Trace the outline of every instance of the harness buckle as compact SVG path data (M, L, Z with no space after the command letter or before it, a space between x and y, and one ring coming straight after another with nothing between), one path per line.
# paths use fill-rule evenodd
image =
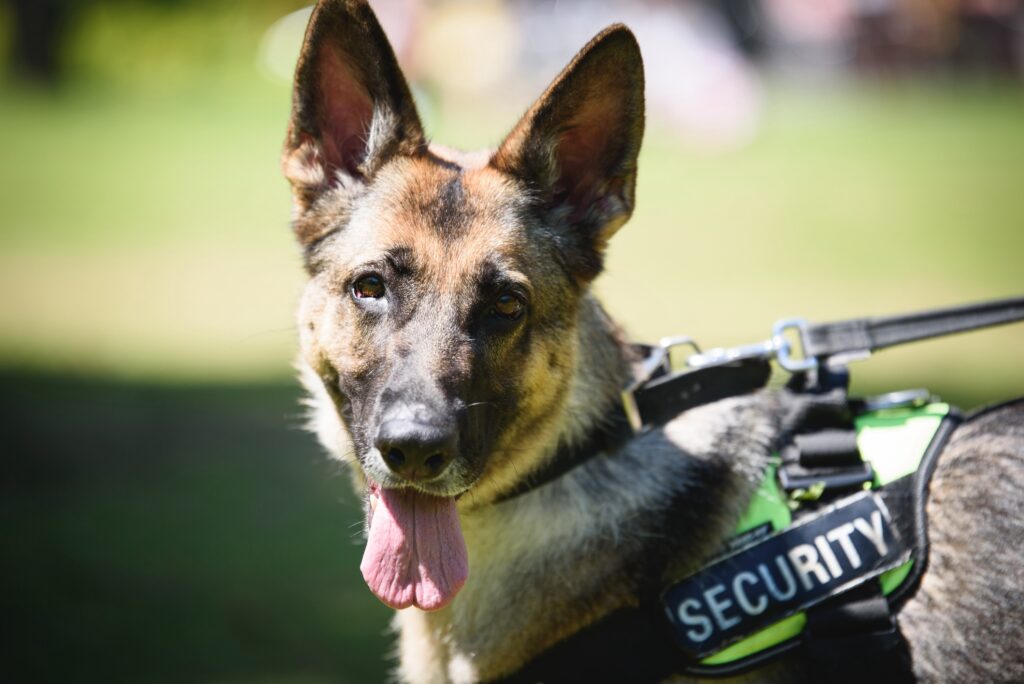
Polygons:
M935 400L930 392L925 389L908 389L865 398L863 402L863 411L868 412L898 408L915 408L923 406Z
M847 466L827 469L823 468L805 469L794 463L786 465L778 470L779 485L788 493L797 493L797 498L803 500L807 498L806 493L816 493L815 500L825 493L839 490L860 489L874 480L874 472L869 462L863 462L856 466Z
M625 415L634 433L640 433L643 429L643 421L635 395L636 391L657 375L671 373L671 351L674 347L683 346L689 346L699 354L700 350L699 346L691 337L685 336L663 337L656 346L651 349L651 353L642 361L638 375L620 392L620 396Z
M875 473L870 463L862 458L857 442L857 433L855 429L843 427L838 429L823 426L812 432L794 434L792 443L782 448L781 453L783 465L778 471L780 484L794 499L806 498L809 493L818 493L811 499L817 499L823 494L831 495L837 490L861 489L873 482Z

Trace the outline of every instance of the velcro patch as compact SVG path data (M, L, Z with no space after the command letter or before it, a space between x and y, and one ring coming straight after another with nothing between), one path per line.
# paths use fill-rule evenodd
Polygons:
M862 583L903 562L909 553L899 540L883 502L873 492L861 492L805 517L787 529L714 562L694 575L670 587L663 596L663 603L679 645L694 658L705 657L788 616Z

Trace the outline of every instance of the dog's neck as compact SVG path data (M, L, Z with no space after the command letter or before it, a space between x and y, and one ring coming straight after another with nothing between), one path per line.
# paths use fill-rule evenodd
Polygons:
M588 293L583 300L579 316L575 371L566 407L566 418L558 440L563 444L577 444L585 440L589 434L606 422L608 415L620 401L620 392L634 375L633 364L639 360L633 348L626 340L622 331L607 314L596 299Z
M523 491L523 484L547 479L543 473L552 469L559 470L563 459L570 458L569 454L594 443L594 436L605 430L621 399L619 393L633 375L633 365L638 359L633 347L625 341L623 333L589 292L582 297L574 336L566 340L572 361L572 372L566 386L548 388L551 393L564 393L565 398L547 418L546 424L531 430L528 435L518 435L512 444L505 444L499 452L514 454L514 459L497 458L495 469L474 487L473 495L459 505L462 511L475 510L505 499L511 494Z

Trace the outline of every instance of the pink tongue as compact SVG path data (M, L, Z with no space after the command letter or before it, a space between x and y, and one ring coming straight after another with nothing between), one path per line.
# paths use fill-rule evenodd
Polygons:
M370 492L376 504L372 510L368 540L360 567L363 577L374 594L387 605L399 609L414 605L424 610L436 610L448 604L464 584L468 575L467 552L456 509L454 499L433 497L405 490L379 490Z

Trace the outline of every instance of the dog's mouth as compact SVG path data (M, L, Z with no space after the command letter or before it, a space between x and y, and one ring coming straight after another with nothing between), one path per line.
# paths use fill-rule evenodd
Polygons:
M368 539L360 568L367 585L382 602L397 609L415 606L424 610L437 610L449 604L464 584L468 576L468 557L454 498L433 496L409 489L385 489L371 482L369 486Z

